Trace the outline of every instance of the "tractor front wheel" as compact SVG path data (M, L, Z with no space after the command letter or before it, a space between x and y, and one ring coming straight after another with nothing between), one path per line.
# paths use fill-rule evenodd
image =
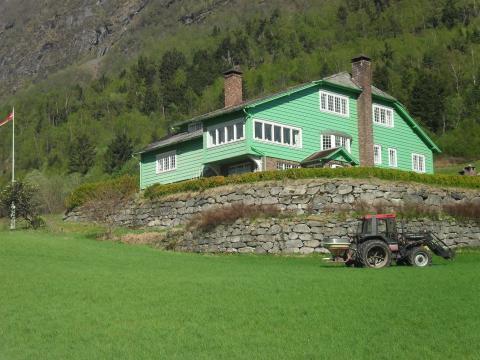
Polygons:
M390 266L392 257L392 253L388 246L384 241L378 240L371 240L362 244L361 259L362 264L367 267L374 268L381 268L385 267Z
M425 267L431 265L432 258L429 252L419 247L417 247L410 250L407 258L410 265L417 267Z

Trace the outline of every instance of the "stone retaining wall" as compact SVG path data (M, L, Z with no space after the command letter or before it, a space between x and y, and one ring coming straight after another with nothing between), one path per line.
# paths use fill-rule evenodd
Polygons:
M358 180L348 179L310 179L308 180L296 180L274 181L221 187L207 190L199 193L186 193L169 196L152 201L140 197L125 204L119 208L114 216L115 221L118 225L132 227L148 227L167 228L186 223L193 216L205 210L240 202L256 205L267 204L275 204L282 210L286 210L298 214L319 214L352 210L360 203L373 207L386 209L390 207L400 207L406 204L413 204L435 209L439 209L442 205L468 201L480 204L480 192L471 190L433 187L411 183L391 182L382 181L377 179ZM77 208L66 215L65 219L69 221L86 221L91 220L91 216L83 208Z
M331 216L316 217L254 220L239 220L229 225L220 225L211 231L205 232L183 230L170 232L157 244L161 247L166 247L180 251L192 252L225 253L289 254L301 254L322 253L326 252L322 242L331 237L350 239L356 232L358 221L352 218L345 219L335 218ZM440 220L420 219L405 222L405 232L421 232L425 230L434 232L437 236L449 245L458 246L480 246L480 224L472 222L460 222L450 219Z

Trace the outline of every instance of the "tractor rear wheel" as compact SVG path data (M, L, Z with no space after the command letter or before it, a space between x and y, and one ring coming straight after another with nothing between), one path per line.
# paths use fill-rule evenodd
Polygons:
M388 246L384 241L378 240L371 240L362 244L361 259L362 264L367 267L374 268L381 268L385 267L390 266L392 258L392 253Z
M430 265L431 265L432 258L429 252L420 247L415 247L409 251L407 258L410 265L417 267L426 267Z

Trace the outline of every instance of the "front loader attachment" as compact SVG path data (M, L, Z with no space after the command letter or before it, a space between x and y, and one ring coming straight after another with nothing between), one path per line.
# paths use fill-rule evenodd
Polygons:
M426 237L425 245L436 255L445 258L443 259L451 260L455 257L455 253L453 249L452 249L444 242L435 235L433 233L429 233Z

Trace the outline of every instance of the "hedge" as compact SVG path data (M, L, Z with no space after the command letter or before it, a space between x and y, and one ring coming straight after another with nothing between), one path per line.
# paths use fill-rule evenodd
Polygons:
M125 176L117 178L93 183L87 183L80 186L67 196L66 201L67 212L77 207L82 205L91 200L95 200L97 194L106 187L116 189L124 196L129 196L134 194L139 191L138 181L138 177L132 176Z
M363 179L376 178L381 180L411 182L443 187L457 187L473 189L480 189L480 176L468 176L433 174L422 174L392 169L371 168L361 167L353 167L351 168L307 168L291 169L283 171L271 171L241 174L227 177L220 176L191 180L169 184L156 184L149 187L145 190L144 194L145 198L154 199L165 195L183 192L201 191L207 189L225 185L231 185L273 180L296 179L331 178L352 178Z

